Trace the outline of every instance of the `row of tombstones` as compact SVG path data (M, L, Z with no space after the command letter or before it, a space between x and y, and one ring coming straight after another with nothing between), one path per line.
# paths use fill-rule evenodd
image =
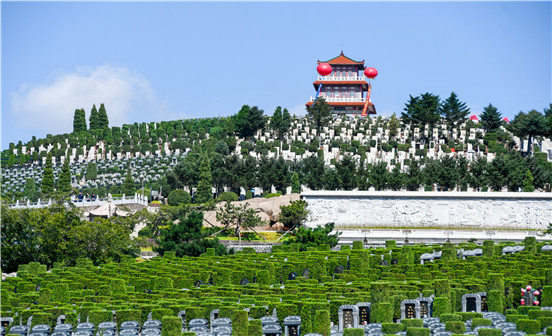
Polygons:
M204 319L194 319L187 323L185 311L181 311L178 315L182 320L184 330L194 331L198 336L212 334L219 336L229 336L232 332L230 319L219 317L219 309L210 312L210 323ZM339 307L337 332L341 332L348 327L358 328L359 326L371 324L370 318L371 302L361 302L354 305L343 305ZM295 316L288 316L283 320L284 330L280 327L276 314L276 308L270 317L267 306L267 316L261 318L263 326L263 335L268 336L281 336L282 332L287 336L297 336L300 332L301 317ZM401 305L401 319L416 319L432 317L433 313L433 295L429 297L420 297L414 300L402 300ZM480 313L487 311L487 297L485 292L464 294L462 300L462 311L466 312L471 311ZM76 333L82 331L81 335L74 336L84 336L94 329L94 325L88 322L77 325ZM131 330L135 330L137 335L139 327L138 322L127 321L122 324L127 331L120 335L131 335ZM156 329L161 327L160 322L155 320L147 320L141 329ZM64 324L63 315L58 318L58 327L67 330L73 326ZM117 325L113 322L104 322L100 329L111 330ZM2 327L4 331L14 318L2 318ZM27 335L29 328L21 324L15 331L21 329L21 335ZM41 328L46 331L45 327L34 326L33 331L41 332ZM10 328L10 333L14 333L14 329ZM62 336L62 334L55 335L51 336ZM61 332L59 329L54 332ZM113 323L108 325L104 323ZM49 325L47 330L49 334Z

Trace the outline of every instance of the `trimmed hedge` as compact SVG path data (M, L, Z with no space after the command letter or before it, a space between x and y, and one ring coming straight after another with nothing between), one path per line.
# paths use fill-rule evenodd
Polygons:
M249 323L247 311L241 310L235 310L232 315L232 335L235 336L248 336Z
M406 319L401 321L402 322L400 323L404 325L404 329L406 330L409 328L422 328L423 326L423 320L421 319Z
M263 336L262 327L262 321L259 319L251 319L253 320L249 320L248 331L248 336Z
M450 305L450 299L447 297L437 297L434 299L433 308L434 306L433 315L435 317L439 317L443 314L449 314L451 310Z
M160 320L162 324L162 335L180 335L181 333L182 325L182 321L179 317L173 316L165 316Z
M427 328L420 328L410 327L406 329L406 336L430 336L430 330Z
M382 332L386 334L395 334L398 332L404 331L405 329L404 325L403 324L393 323L382 323Z
M473 319L472 320L472 324L471 326L472 330L476 328L478 326L492 326L492 322L490 319L480 318L475 318Z
M382 302L382 303L373 304L372 307L371 317L373 316L374 320L376 323L380 323L393 322L393 305L390 303L386 302Z
M528 334L534 334L539 333L541 329L539 321L528 319L521 319L517 321L516 326L517 324L517 329L524 332Z
M364 336L364 329L358 328L345 328L343 332L343 336Z
M444 323L448 322L449 321L462 321L462 316L459 314L442 314L440 317L440 321Z
M329 336L331 332L330 323L330 314L328 310L316 310L315 313L313 327L313 332L316 333L322 334L324 336Z
M491 290L487 292L488 298L487 304L488 306L488 311L491 312L497 312L501 314L504 312L504 292L503 288L502 290L496 289L498 290Z
M455 334L462 334L466 332L466 327L464 322L458 321L447 321L445 324L445 330L453 332Z
M502 336L502 332L500 329L496 329L484 328L478 330L478 336Z

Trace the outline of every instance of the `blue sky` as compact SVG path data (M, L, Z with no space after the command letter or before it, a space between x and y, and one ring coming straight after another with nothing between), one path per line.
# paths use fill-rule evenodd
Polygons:
M92 104L105 103L112 127L128 123L233 115L243 104L258 105L269 116L279 104L297 115L305 114L304 105L315 92L312 83L316 78L316 61L336 57L342 49L346 55L378 69L379 75L373 83L372 99L380 115L400 114L410 96L430 92L446 99L453 90L477 115L491 102L505 116L511 118L520 111L542 110L552 102L551 74L551 2L171 2L1 2L2 91L2 150L11 142L72 131L72 120L75 108L85 108L88 117Z

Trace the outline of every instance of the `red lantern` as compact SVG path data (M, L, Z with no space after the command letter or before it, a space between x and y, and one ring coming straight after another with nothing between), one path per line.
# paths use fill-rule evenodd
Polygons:
M326 63L320 63L317 67L317 69L318 73L322 76L326 76L332 73L332 68L330 64Z
M372 79L376 77L378 74L378 72L375 68L371 67L370 67L365 69L364 74L365 76Z

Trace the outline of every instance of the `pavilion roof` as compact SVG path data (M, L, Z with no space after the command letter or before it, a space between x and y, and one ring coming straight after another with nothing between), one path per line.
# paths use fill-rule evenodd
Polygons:
M356 65L360 65L362 69L363 67L364 69L364 60L360 61L356 61L348 57L343 54L343 51L341 51L341 54L327 61L322 61L318 60L318 63L327 63L331 65L333 64L336 65L352 65L350 64Z

